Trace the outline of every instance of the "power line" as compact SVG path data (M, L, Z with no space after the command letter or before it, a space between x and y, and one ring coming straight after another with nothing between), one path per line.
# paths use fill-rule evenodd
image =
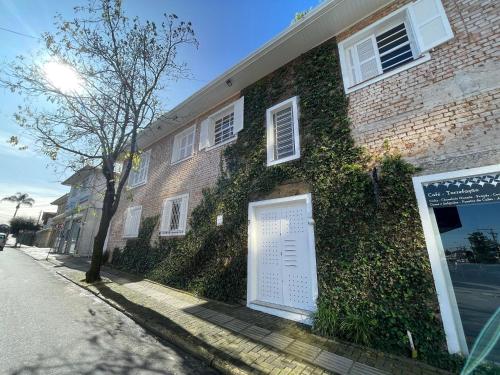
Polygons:
M34 39L38 39L38 38L31 35L26 34L9 29L8 28L0 27L0 31L1 30L12 33L22 36L27 37Z

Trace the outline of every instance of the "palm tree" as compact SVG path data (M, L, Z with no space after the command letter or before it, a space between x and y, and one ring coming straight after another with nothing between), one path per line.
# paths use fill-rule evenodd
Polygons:
M16 215L20 207L23 205L30 207L32 207L35 202L33 198L30 198L28 193L21 193L19 192L14 195L7 197L3 198L2 201L6 201L16 203L16 209L13 217L16 217Z

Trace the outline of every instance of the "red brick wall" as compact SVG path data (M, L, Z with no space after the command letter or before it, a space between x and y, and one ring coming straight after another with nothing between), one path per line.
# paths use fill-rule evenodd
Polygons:
M352 121L353 134L357 142L367 147L370 152L380 154L383 150L384 142L416 164L424 168L423 173L461 169L500 162L499 87L500 2L480 0L442 0L454 33L454 38L430 51L431 59L417 66L350 93L349 98L349 114ZM338 36L339 42L411 1L398 0L355 25Z
M150 146L146 147L145 151L151 149L151 155L148 173L147 183L124 192L117 211L112 221L107 248L123 247L126 241L123 237L123 230L126 209L131 206L142 205L142 214L141 219L161 214L163 202L166 198L182 194L189 193L188 210L188 222L192 210L201 202L203 189L214 185L219 175L221 153L225 147L224 145L210 150L198 150L201 120L238 98L233 97L177 131L162 138ZM193 157L175 164L171 165L172 148L175 135L196 123L196 132ZM156 240L160 229L156 227L152 240Z

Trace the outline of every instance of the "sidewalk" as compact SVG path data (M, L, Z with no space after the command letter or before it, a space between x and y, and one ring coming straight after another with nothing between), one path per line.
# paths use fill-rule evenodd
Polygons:
M299 324L252 310L245 307L197 298L190 294L177 290L106 267L102 271L103 281L92 285L84 283L84 272L88 267L88 260L50 254L49 261L57 267L60 275L88 290L164 339L205 360L213 367L225 373L302 374L322 374L327 373L365 375L400 374L447 374L447 372L417 362L346 343L325 339L310 333L308 329ZM45 260L48 249L21 248L37 260Z

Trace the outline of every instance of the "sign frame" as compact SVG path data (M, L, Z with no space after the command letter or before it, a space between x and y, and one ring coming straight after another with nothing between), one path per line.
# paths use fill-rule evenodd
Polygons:
M465 179L488 174L500 174L500 164L495 164L482 167L412 177L415 192L427 249L430 261L433 276L448 348L449 353L460 353L468 356L469 352L453 288L439 231L434 213L433 207L429 206L427 197L423 186L448 180Z

